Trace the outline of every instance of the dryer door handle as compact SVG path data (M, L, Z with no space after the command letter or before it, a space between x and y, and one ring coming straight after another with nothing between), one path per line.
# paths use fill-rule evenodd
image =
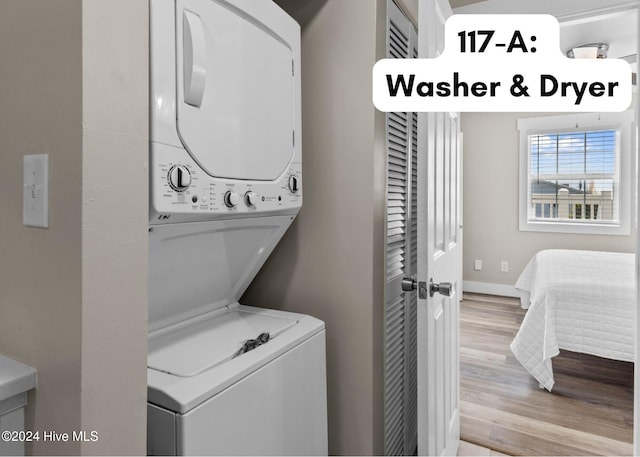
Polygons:
M184 102L196 107L200 107L203 99L206 83L206 47L205 36L201 18L197 15L184 9L183 14L183 67L184 89Z

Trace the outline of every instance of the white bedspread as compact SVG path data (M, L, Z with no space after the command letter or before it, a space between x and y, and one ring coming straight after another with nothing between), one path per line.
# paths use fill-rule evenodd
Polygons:
M519 331L511 345L511 350L522 365L545 388L550 391L554 384L551 358L557 355L561 349L625 361L634 361L635 306L635 254L588 251L560 250L544 250L535 255L525 268L514 286L521 292L522 307L528 309Z

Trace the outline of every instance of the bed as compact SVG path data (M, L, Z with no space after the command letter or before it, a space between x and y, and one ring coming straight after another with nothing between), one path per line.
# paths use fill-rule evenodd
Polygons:
M547 390L552 391L554 380L551 358L559 354L560 349L589 354L611 359L633 362L635 358L635 254L588 251L564 250L545 250L536 254L526 266L515 285L520 294L522 307L528 310L517 334L510 347L518 361Z

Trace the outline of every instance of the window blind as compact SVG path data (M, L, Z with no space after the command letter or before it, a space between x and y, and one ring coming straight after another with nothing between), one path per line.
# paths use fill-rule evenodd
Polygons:
M529 180L528 217L530 221L557 221L577 223L605 223L610 224L619 222L619 131L615 129L576 131L560 133L540 133L529 135Z

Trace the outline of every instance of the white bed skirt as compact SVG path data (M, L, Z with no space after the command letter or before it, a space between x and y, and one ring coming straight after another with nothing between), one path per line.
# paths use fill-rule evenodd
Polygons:
M551 392L554 382L551 359L562 349L618 360L634 362L635 358L635 318L636 312L635 283L635 254L566 250L544 250L535 255L525 268L515 285L521 295L522 308L528 309L519 331L511 345L512 352L525 369L545 388Z

